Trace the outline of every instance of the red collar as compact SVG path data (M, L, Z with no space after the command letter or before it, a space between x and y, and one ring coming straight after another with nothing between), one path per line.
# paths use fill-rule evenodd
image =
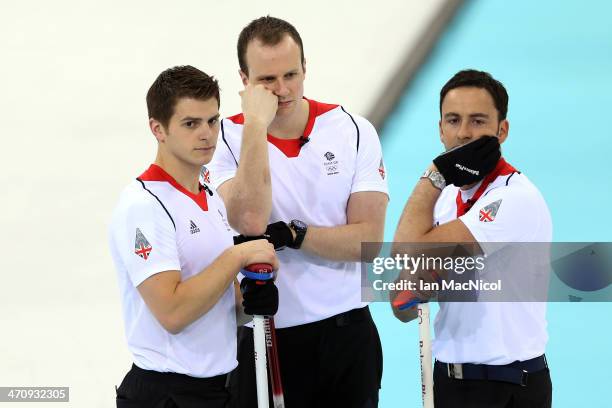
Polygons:
M194 194L186 189L181 185L169 174L159 166L155 164L151 164L149 168L137 178L140 180L145 181L162 181L170 183L173 187L190 198L204 211L208 211L208 208L206 192L201 184L199 194Z
M461 194L461 190L459 190L456 198L457 212L457 218L468 212L474 204L480 198L487 188L497 177L510 174L518 171L515 168L506 162L504 158L500 158L494 170L485 177L473 196L464 203Z

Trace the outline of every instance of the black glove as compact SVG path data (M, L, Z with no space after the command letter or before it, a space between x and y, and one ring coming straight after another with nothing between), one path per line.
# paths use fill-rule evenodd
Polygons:
M262 239L267 239L270 243L274 245L275 250L281 249L293 243L293 236L290 228L284 221L280 221L268 225L265 234L260 236L249 236L249 237L242 235L234 236L234 245L236 245L253 240Z
M240 285L241 290L243 297L243 306L245 314L250 315L272 316L277 312L279 300L278 295L278 290L272 279L265 281L258 281L247 278L243 278Z
M281 249L285 247L289 246L294 243L292 232L288 224L282 221L280 221L268 225L266 231L265 235L268 237L268 241L274 245L275 250Z
M501 155L500 147L498 138L494 136L484 136L474 141L461 146L456 147L436 157L433 161L439 171L445 179L447 185L452 184L459 187L471 184L481 180L494 169Z

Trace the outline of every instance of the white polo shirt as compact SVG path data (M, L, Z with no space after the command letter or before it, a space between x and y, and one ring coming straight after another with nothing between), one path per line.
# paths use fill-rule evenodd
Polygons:
M442 302L434 323L435 333L432 349L435 358L445 363L469 363L499 365L507 364L517 360L524 361L544 354L547 341L546 302L480 302L476 303ZM503 275L512 271L501 269L512 261L512 270L520 270L524 272L522 279L538 279L533 274L540 273L522 252L526 246L507 245L503 243L532 242L552 242L552 224L548 208L539 191L523 174L513 173L499 176L490 184L468 212L459 218L467 227L478 242L486 255L485 270ZM449 222L457 218L457 196L459 189L451 185L443 190L434 208L434 225ZM461 193L464 202L474 194L479 185Z
M309 141L300 148L299 139L283 140L268 134L268 144L272 189L272 210L269 223L299 219L311 226L329 227L347 224L347 204L351 194L363 191L377 191L387 194L387 182L379 138L373 126L364 118L347 113L341 106L320 103L309 99L309 118L304 134ZM280 263L280 267L276 283L279 290L279 308L275 318L276 327L282 328L318 321L349 310L365 306L361 299L360 274L359 264L355 262L335 262L311 255L304 251L287 248L277 253ZM237 115L221 121L222 133L213 159L208 167L213 184L217 187L235 176L240 157L240 151L243 126L243 115Z
M174 335L165 330L146 305L137 288L146 279L160 272L171 270L180 270L182 280L186 280L204 269L228 247L232 245L232 233L228 223L224 205L217 192L210 189L212 196L203 188L197 196L183 188L167 173L157 165L151 165L148 170L130 184L122 193L113 214L110 226L110 248L117 272L122 301L125 329L128 345L136 365L144 369L185 374L195 377L210 377L227 373L236 367L236 328L234 290L231 284L217 303L204 315L195 321L178 334Z

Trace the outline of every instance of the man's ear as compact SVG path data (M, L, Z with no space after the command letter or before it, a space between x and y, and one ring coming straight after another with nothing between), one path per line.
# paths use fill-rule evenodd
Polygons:
M159 143L165 143L166 135L166 134L165 130L163 126L160 122L153 118L149 118L149 126L151 131Z
M509 122L506 118L500 122L499 126L499 130L498 135L500 145L501 144L507 139L509 131Z
M241 70L238 71L238 72L242 82L245 87L247 86L249 81L248 80L248 75L246 74Z

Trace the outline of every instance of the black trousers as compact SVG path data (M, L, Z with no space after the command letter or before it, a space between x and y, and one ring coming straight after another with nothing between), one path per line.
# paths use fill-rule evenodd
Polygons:
M209 378L196 378L181 374L173 373L163 373L149 370L145 370L133 365L131 369L127 374L118 389L116 398L117 408L223 408L227 406L229 399L229 394L226 388L227 374Z
M447 372L436 363L434 370L434 407L440 408L550 408L552 401L552 385L548 368L529 374L526 386L504 382L485 380L470 380L449 378Z
M382 371L382 350L378 333L368 308L366 307L347 312L318 322L276 330L277 346L285 404L288 408L313 407L322 408L326 407L361 408L377 407ZM232 396L232 408L257 408L257 400L254 359L253 330L247 327L239 329L238 348L238 367L230 376L230 385Z

